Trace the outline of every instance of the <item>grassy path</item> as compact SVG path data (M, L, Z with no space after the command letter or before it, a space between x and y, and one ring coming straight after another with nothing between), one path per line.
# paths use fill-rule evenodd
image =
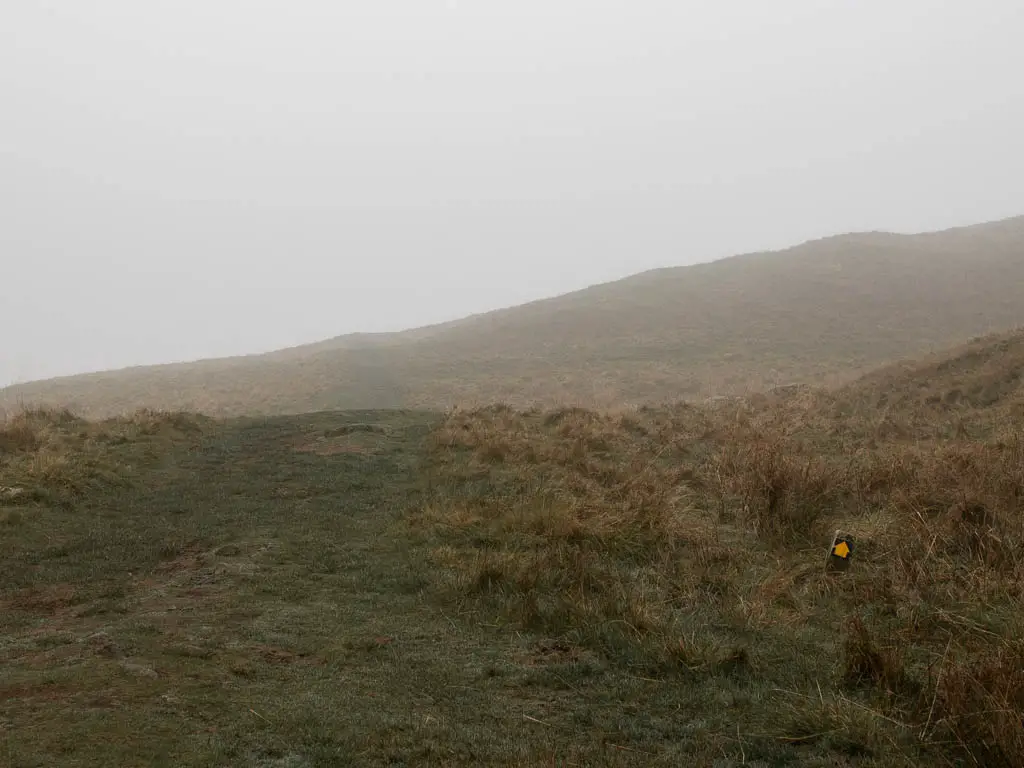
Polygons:
M0 632L0 765L320 765L377 764L409 754L409 743L424 744L422 729L442 731L444 719L427 692L449 673L444 664L432 663L453 627L421 606L418 575L405 551L386 533L414 490L416 451L427 420L398 414L356 414L233 424L190 452L168 458L147 472L139 488L109 493L71 509L26 508L4 528ZM378 431L345 431L352 422L373 423Z

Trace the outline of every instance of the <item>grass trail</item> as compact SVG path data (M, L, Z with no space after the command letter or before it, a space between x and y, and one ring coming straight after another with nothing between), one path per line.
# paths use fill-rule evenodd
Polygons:
M4 508L0 569L0 765L288 765L398 764L448 739L454 725L448 699L466 680L459 649L468 642L418 599L421 578L406 550L387 532L415 487L416 450L427 425L423 416L363 414L238 423L152 465L133 489L111 489L72 506ZM374 430L349 425L373 422Z

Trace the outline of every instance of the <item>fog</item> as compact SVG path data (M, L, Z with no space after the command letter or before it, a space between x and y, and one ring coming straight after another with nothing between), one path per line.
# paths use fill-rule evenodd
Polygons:
M1024 6L1014 0L833 0L618 0L74 0L7 0L0 13L0 384L103 368L264 351L352 332L402 329L552 295L659 266L681 265L852 230L924 231L1024 214Z

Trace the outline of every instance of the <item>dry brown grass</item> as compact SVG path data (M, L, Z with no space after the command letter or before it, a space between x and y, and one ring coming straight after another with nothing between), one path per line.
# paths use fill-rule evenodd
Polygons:
M161 441L195 438L209 419L187 414L140 410L128 416L92 423L65 409L22 409L0 424L0 487L6 490L0 502L50 499L69 504L100 486L107 487L125 485L142 468L122 461L118 449L130 443L137 447L141 443L150 442L152 451L135 454L156 461L162 450Z
M966 759L977 765L1024 765L1024 651L1021 615L1024 538L1024 430L1010 418L1013 403L1002 403L1003 411L962 408L956 415L963 429L949 433L944 424L865 407L861 399L804 391L699 407L685 406L604 414L578 409L521 412L505 406L452 412L432 436L430 493L412 523L442 538L433 558L447 575L444 587L450 599L526 629L556 637L645 674L738 675L824 686L830 694L790 712L796 732L818 726L861 733L863 744L922 760ZM836 528L854 535L855 553L850 571L826 574L823 555ZM832 664L832 683L816 676Z

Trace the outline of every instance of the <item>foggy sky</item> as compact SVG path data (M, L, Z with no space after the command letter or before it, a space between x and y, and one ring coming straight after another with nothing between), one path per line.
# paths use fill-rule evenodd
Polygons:
M268 350L352 332L401 329L544 297L659 266L685 264L851 230L924 231L1024 214L1024 6L1017 0L299 0L7 0L0 4L0 384L80 371Z

